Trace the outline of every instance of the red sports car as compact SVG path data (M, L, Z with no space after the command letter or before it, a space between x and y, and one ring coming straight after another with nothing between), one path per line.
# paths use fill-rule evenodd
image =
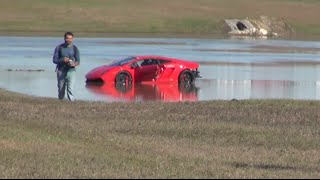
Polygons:
M176 82L186 84L191 84L195 82L195 78L201 77L199 70L198 72L199 65L198 63L182 60L164 57L156 56L132 56L112 62L111 64L98 67L89 72L86 76L87 82L103 82L121 84L125 85L129 85L133 83L148 82Z

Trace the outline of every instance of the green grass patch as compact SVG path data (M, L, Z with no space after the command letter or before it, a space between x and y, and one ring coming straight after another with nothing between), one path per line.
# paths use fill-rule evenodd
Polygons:
M55 34L71 30L89 36L93 36L97 34L117 33L121 34L132 33L170 33L177 34L181 33L196 34L221 34L221 26L220 22L228 18L254 18L263 15L282 19L286 22L294 23L297 28L296 32L300 34L306 34L310 33L318 35L320 31L318 27L318 19L316 18L320 8L318 1L314 0L296 0L292 1L286 0L277 1L271 0L266 1L254 0L245 0L241 1L231 0L222 1L218 0L198 0L200 1L186 0L182 1L178 0L149 1L139 0L135 1L127 0L110 0L106 1L102 0L61 0L53 1L31 0L2 0L0 3L0 28L1 34L16 32L36 35L40 33ZM307 15L295 12L307 12Z
M227 101L193 102L175 103L149 102L143 103L108 103L86 102L79 101L74 103L63 102L53 99L30 97L0 90L0 178L310 178L318 176L320 159L319 113L320 103L316 101L262 100L253 100L233 102Z
M293 28L298 32L303 32L304 35L320 35L320 24L311 24L305 25L293 24Z

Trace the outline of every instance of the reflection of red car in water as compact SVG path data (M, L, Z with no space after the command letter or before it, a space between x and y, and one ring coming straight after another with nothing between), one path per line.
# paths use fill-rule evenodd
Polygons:
M123 86L120 84L115 84L105 83L101 85L93 84L87 84L86 87L91 91L97 94L108 96L115 98L119 100L134 101L158 101L158 100L167 102L190 101L197 101L198 99L197 94L198 90L194 85L190 85L182 86L177 84L179 83L174 83L170 84L166 83L150 84L152 83L144 84L145 83L128 86Z
M155 56L137 56L135 57L129 57L114 62L108 65L104 65L96 68L89 72L86 76L87 82L92 82L90 81L99 82L112 83L131 84L139 82L173 82L190 84L194 82L195 78L202 77L198 71L199 65L198 63L181 60L170 58Z

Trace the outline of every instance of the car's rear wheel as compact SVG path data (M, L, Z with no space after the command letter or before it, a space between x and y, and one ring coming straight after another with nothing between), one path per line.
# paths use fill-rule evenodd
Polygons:
M195 78L194 77L191 71L187 70L186 70L182 72L179 77L179 82L180 86L182 84L189 85L193 85L194 83Z
M115 81L117 87L122 86L126 87L127 86L131 86L132 82L132 76L128 73L126 72L122 72L117 75Z

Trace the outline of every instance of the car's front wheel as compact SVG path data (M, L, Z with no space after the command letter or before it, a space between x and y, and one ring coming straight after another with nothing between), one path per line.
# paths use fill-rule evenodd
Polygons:
M129 73L125 72L123 72L119 73L116 77L115 82L117 86L130 86L132 83L132 77Z

